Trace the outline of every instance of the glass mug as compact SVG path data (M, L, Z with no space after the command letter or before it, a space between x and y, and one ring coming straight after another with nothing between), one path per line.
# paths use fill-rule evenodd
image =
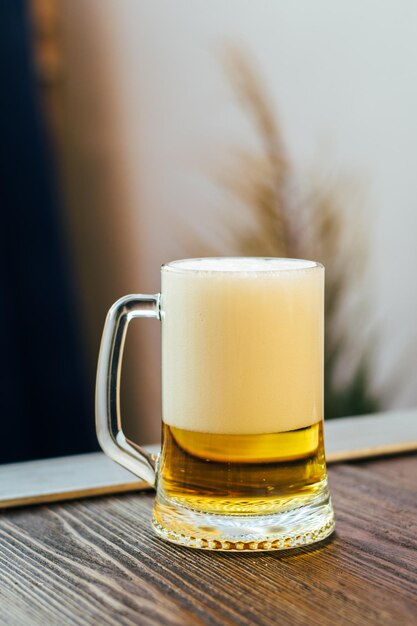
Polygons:
M323 397L324 267L316 262L293 259L244 257L226 257L177 260L161 266L161 293L154 295L128 295L116 302L109 311L104 328L98 364L96 399L97 435L103 451L111 458L156 488L152 527L162 539L190 547L223 550L263 550L284 549L313 543L329 536L334 528L333 511L329 495L323 440ZM129 322L137 317L154 317L162 322L162 448L158 459L126 440L121 425L119 390L122 352Z

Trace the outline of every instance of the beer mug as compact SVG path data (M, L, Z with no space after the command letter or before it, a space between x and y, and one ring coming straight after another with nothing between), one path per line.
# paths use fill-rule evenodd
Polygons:
M329 494L323 440L324 267L318 263L299 259L225 257L176 260L161 267L161 293L154 295L128 295L117 301L109 311L104 328L98 364L96 399L97 436L103 451L112 459L155 487L156 493L152 525L157 534L165 540L195 548L248 551L292 548L320 541L332 533L335 524ZM123 433L119 402L121 359L128 325L131 319L151 316L162 321L162 446L158 459L128 440Z

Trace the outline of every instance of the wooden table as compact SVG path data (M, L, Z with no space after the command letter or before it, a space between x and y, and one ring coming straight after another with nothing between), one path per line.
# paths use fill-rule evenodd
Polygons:
M281 552L233 554L196 551L168 544L151 535L150 524L153 497L150 491L4 511L0 518L0 624L9 626L122 625L224 625L353 625L404 626L417 624L416 535L416 510L417 456L410 455L368 462L334 465L329 471L338 529L332 540L308 548Z

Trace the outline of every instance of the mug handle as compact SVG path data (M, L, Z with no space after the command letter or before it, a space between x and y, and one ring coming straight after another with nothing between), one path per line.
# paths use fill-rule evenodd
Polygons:
M120 407L120 379L122 359L127 330L130 321L135 318L153 318L160 319L160 294L150 295L135 294L124 296L112 305L109 311L105 323L101 343L98 363L96 385L96 430L99 443L103 451L113 460L154 487L156 478L156 457L139 446L133 446L126 438L122 429Z

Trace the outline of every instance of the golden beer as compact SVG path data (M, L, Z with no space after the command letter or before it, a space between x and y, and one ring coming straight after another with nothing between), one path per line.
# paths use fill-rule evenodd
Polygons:
M232 435L203 433L187 431L163 425L163 444L160 468L159 487L167 500L182 506L208 513L234 515L253 515L278 513L312 501L327 488L322 426L321 422L304 428L280 433L249 435Z

